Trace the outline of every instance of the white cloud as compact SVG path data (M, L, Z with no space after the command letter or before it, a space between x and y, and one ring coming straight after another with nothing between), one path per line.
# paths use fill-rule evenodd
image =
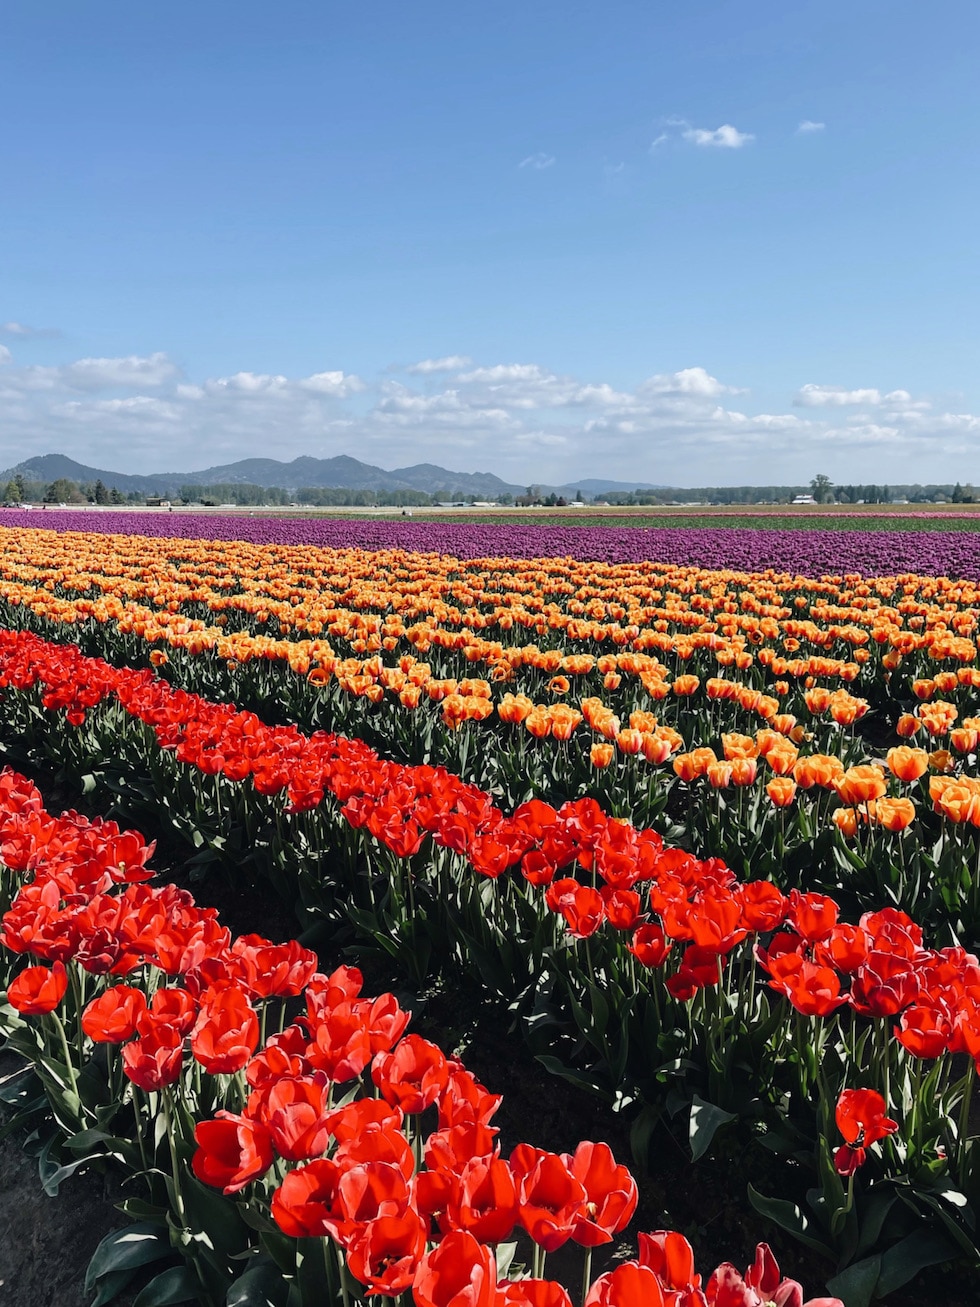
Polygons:
M41 337L55 337L61 334L55 328L35 328L15 320L0 324L0 333L20 338Z
M243 370L225 376L185 378L165 354L73 361L47 368L19 366L0 345L0 427L7 437L8 463L32 454L65 451L82 462L123 471L188 471L270 452L280 459L348 454L388 468L424 461L463 471L482 466L492 450L494 472L513 484L567 484L591 474L685 485L705 481L722 484L806 482L819 465L835 480L881 480L883 460L892 482L931 479L955 481L980 449L980 414L933 408L928 399L908 390L804 384L790 412L754 411L745 387L696 365L616 386L601 377L563 375L535 362L472 363L461 354L419 361L410 376L395 379L387 368L368 380L334 368L303 377Z
M555 165L556 161L555 157L544 152L538 152L523 159L518 165L519 169L529 168L533 170L543 170L548 169Z
M711 398L726 394L744 393L738 388L723 384L701 367L692 367L669 374L657 374L641 384L640 393L669 395L673 394Z
M5 365L12 362L12 355L10 351L7 347L0 345L0 366Z
M75 389L90 390L152 386L160 386L178 376L178 369L164 352L158 352L146 357L132 355L120 358L83 358L59 370L67 384Z
M883 401L880 391L874 388L855 389L851 390L837 386L828 386L811 383L804 384L792 402L799 407L840 407L854 405L866 405L877 406Z
M338 371L326 371L309 376L298 383L301 389L312 392L337 398L346 398L365 389L364 383L356 376Z
M755 136L750 133L741 132L730 124L724 124L718 128L713 130L689 127L682 131L683 139L701 147L711 147L737 149L754 140Z
M825 130L825 123L811 120L802 120L799 124L796 130L796 134L812 134L821 132Z
M427 375L435 373L455 371L468 366L472 361L471 357L460 355L453 355L441 358L431 359L425 359L410 365L405 370L411 374Z

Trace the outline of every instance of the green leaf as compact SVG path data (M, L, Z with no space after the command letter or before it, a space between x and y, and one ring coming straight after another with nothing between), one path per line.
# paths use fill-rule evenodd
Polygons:
M689 1136L693 1161L697 1161L706 1153L718 1129L735 1119L735 1115L703 1100L696 1093L692 1099Z
M951 1260L956 1254L956 1248L953 1242L938 1230L921 1229L914 1232L886 1251L881 1258L881 1268L877 1290L879 1297L884 1297L908 1282L924 1268Z
M586 1072L581 1072L567 1066L554 1056L539 1054L536 1059L540 1063L552 1074L566 1080L580 1088L592 1094L607 1100L611 1098L609 1091L602 1080Z
M193 1272L185 1265L167 1269L156 1276L137 1296L133 1303L133 1307L173 1307L177 1304L199 1303L199 1285Z
M226 1307L284 1307L288 1296L288 1285L276 1264L268 1257L258 1255L244 1272L229 1287L226 1298Z
M42 1186L46 1194L50 1197L56 1197L61 1183L90 1162L105 1155L100 1153L96 1153L79 1159L71 1163L51 1169L45 1169L42 1173Z
M113 1301L128 1285L136 1274L136 1268L112 1272L101 1278L98 1287L98 1292L90 1307L105 1307Z
M85 1280L85 1291L91 1293L98 1281L107 1275L125 1269L133 1269L171 1255L171 1244L165 1227L157 1222L145 1221L126 1226L111 1232L100 1242L88 1264Z
M879 1281L879 1276L882 1258L877 1255L853 1264L827 1282L827 1288L833 1294L841 1298L847 1307L869 1307Z
M750 1202L756 1211L796 1237L801 1242L832 1260L834 1255L828 1245L810 1233L811 1227L810 1223L798 1205L788 1200L769 1198L761 1194L749 1183L748 1194Z

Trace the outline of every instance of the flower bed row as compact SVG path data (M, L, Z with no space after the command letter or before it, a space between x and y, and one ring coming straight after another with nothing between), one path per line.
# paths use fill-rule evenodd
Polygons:
M846 925L831 897L738 880L722 863L663 848L659 836L607 817L593 801L569 803L559 811L533 801L506 818L481 792L438 770L383 763L358 741L264 726L255 716L174 690L148 673L117 669L20 632L0 641L0 684L8 687L4 714L17 737L49 739L52 753L81 773L97 765L118 791L132 796L149 779L144 796L205 843L228 837L230 824L239 826L254 862L311 906L329 902L420 974L434 946L526 1011L531 1034L547 1033L556 1015L573 1022L591 1057L571 1073L594 1081L621 1104L637 1097L659 1107L689 1105L691 1147L703 1153L718 1128L736 1115L766 1130L770 1145L813 1156L820 1181L815 1219L754 1195L759 1208L846 1262L866 1263L882 1229L868 1213L896 1205L887 1232L910 1255L919 1249L926 1214L970 1248L968 1193L975 1173L968 1106L980 1044L980 965L961 948L928 949L911 919L888 908ZM879 1156L833 1162L834 1112L842 1091L860 1085L881 1095L900 1122ZM26 896L21 926L30 930L37 907ZM47 727L60 708L76 729ZM860 1164L866 1183L855 1189L852 1175ZM860 1129L849 1142L864 1148Z
M398 548L478 560L491 553L519 558L570 558L589 561L640 561L649 559L710 567L728 566L750 570L783 567L812 574L854 571L877 574L908 572L979 579L975 547L968 532L933 532L843 533L830 530L805 532L726 528L674 529L669 527L648 529L505 526L322 518L295 519L187 514L163 515L137 512L83 512L45 510L43 529L69 532L81 530L142 535L158 539L185 538L357 548L367 550ZM38 515L12 509L3 519L21 528L35 527Z
M684 1237L664 1230L640 1236L640 1256L592 1280L590 1254L629 1224L638 1200L635 1181L604 1144L581 1143L572 1155L556 1155L523 1143L502 1158L492 1120L502 1101L433 1044L405 1031L409 1017L391 994L365 999L356 969L317 973L315 955L295 943L276 945L255 935L233 938L211 909L198 909L187 892L149 885L151 845L110 822L46 814L38 790L8 768L0 774L0 894L8 902L0 961L0 1029L40 1080L63 1137L64 1173L109 1157L144 1175L150 1202L128 1204L149 1220L110 1237L94 1261L89 1278L105 1303L143 1266L164 1260L172 1247L185 1261L162 1273L143 1297L158 1302L346 1303L410 1292L416 1307L572 1307L568 1290L543 1276L546 1255L571 1241L584 1248L583 1307L747 1307L765 1300L802 1305L801 1286L782 1277L764 1244L744 1275L725 1263L702 1282ZM519 1247L532 1272L521 1276L514 1254ZM840 1300L823 1298L810 1307L833 1307ZM119 1255L129 1241L139 1255Z

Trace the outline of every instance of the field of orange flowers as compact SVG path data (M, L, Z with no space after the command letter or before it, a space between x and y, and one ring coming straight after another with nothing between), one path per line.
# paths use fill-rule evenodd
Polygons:
M344 930L382 947L416 986L436 971L469 975L510 1007L541 1062L632 1115L638 1147L667 1121L697 1159L739 1133L784 1160L787 1193L748 1193L756 1210L828 1259L831 1292L850 1307L888 1296L926 1267L976 1259L977 1157L972 1100L980 1040L980 779L977 775L980 586L944 578L793 575L550 559L526 560L13 530L0 532L0 736L10 756L178 832L207 867L270 884L292 904L308 944ZM4 819L0 852L9 874L1 936L11 983L0 1018L37 1067L74 1154L99 1147L121 1110L170 1122L156 1143L176 1149L155 1205L170 1210L169 1245L197 1250L174 1274L220 1303L236 1256L273 1304L410 1293L418 1307L560 1307L571 1298L543 1273L544 1254L567 1241L603 1243L629 1221L632 1180L606 1155L496 1157L488 1118L464 1114L470 1134L442 1145L456 1125L440 1069L412 1109L389 1084L390 1062L418 1089L443 1054L372 1034L346 981L306 975L278 994L281 1025L307 985L306 1015L272 1036L259 971L294 963L228 961L237 946L201 926L200 944L161 963L141 914L177 911L169 902L143 909L140 889L98 880L96 910L47 846L34 800ZM622 1270L582 1282L588 1305L802 1303L761 1253L752 1268L698 1279L678 1238L659 1231ZM333 1114L376 1093L377 1154L353 1154ZM236 1219L235 1251L205 1258L192 1231L209 1228L217 1204ZM428 1138L404 1119L436 1104L440 1128ZM194 1214L179 1181L196 1133ZM96 1065L106 1081L96 1108L78 1090ZM94 1003L117 1035L96 1038L85 1024ZM200 1050L213 1038L237 1051L210 1063ZM580 1224L609 1205L601 1238ZM329 1253L308 1269L313 1236ZM352 1039L363 1052L337 1076Z

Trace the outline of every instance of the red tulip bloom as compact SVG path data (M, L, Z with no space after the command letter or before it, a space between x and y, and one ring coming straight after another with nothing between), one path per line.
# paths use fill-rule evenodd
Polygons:
M666 940L665 932L661 926L655 923L648 923L637 927L628 949L642 965L652 969L662 966L672 947Z
M638 1197L637 1185L627 1167L616 1163L612 1151L607 1144L582 1141L573 1155L562 1154L562 1160L574 1178L582 1184L586 1193L585 1211L573 1228L572 1239L584 1247L594 1247L608 1242L629 1223L636 1208Z
M583 885L573 878L562 878L551 883L545 893L546 905L553 911L562 915L573 938L583 939L593 935L604 919L605 907L599 891Z
M557 1282L550 1280L523 1279L518 1281L504 1282L498 1287L502 1295L501 1307L572 1307L572 1302L566 1289Z
M930 1060L936 1059L949 1048L953 1033L952 1024L947 1013L942 1008L921 1002L904 1010L901 1015L896 1038L913 1056Z
M7 998L11 1006L23 1015L43 1015L53 1012L59 1005L67 989L68 981L67 972L63 963L57 960L52 967L38 966L28 967L17 975L8 988Z
M593 1284L583 1307L665 1307L665 1300L661 1284L654 1272L634 1261L624 1264L613 1271L600 1276Z
M328 1118L326 1077L321 1074L319 1079L311 1076L295 1076L283 1077L269 1087L263 1098L261 1109L262 1120L268 1128L274 1147L281 1157L296 1162L321 1156L327 1149L330 1137Z
M276 1223L285 1234L295 1238L331 1236L336 1239L345 1222L339 1194L340 1168L331 1159L319 1159L289 1172L271 1198L271 1213Z
M778 992L783 993L800 1013L807 1016L827 1016L847 1001L840 993L840 982L836 973L828 968L819 966L794 953L785 953L775 957L769 956L768 967L772 978L768 985Z
M749 882L741 887L740 896L742 911L742 924L747 930L755 932L767 932L777 929L783 924L789 904L785 896L770 882L763 880Z
M839 908L836 902L827 896L814 893L803 893L794 889L789 896L789 904L788 919L803 938L811 943L826 939L837 923Z
M587 1195L585 1187L571 1172L561 1156L520 1143L513 1151L510 1161L511 1169L517 1181L518 1192L519 1222L534 1242L550 1253L561 1246L571 1237L574 1230L587 1215Z
M242 989L232 988L212 993L202 1007L191 1037L191 1049L196 1060L211 1074L230 1074L244 1068L259 1041L259 1024L257 1016Z
M351 1238L347 1248L347 1265L354 1278L367 1286L369 1296L383 1294L394 1298L411 1286L426 1245L426 1229L418 1212L410 1208L399 1215L383 1216L368 1222Z
M499 1307L496 1264L493 1252L465 1231L455 1231L446 1235L437 1247L424 1257L416 1273L413 1292L416 1307Z
M701 1289L701 1276L695 1273L694 1255L691 1246L684 1236L677 1232L661 1230L648 1234L641 1233L638 1237L640 1264L654 1271L664 1289L684 1294Z
M161 1022L172 1026L183 1035L189 1034L193 1027L197 1018L199 1007L197 999L185 989L176 987L162 987L155 991L151 998L146 1012L137 1018L137 1031L143 1035L145 1026Z
M156 1091L178 1079L181 1073L183 1057L183 1037L179 1031L168 1025L159 1023L145 1028L139 1038L123 1045L122 1056L124 1071L128 1078L139 1087L148 1092Z
M844 1177L852 1176L864 1163L867 1155L865 1147L853 1147L844 1143L834 1152L833 1159L834 1167L838 1174Z
M804 1305L802 1288L797 1281L781 1277L778 1265L767 1244L758 1244L754 1264L742 1275L729 1263L723 1263L712 1273L704 1292L709 1307L843 1307L840 1299L828 1297L813 1299Z
M195 1175L205 1183L220 1189L227 1195L238 1192L253 1180L263 1175L273 1165L274 1153L269 1133L262 1124L246 1117L220 1111L215 1119L199 1123L194 1130L198 1148L192 1158L192 1167Z
M89 1003L83 1012L81 1022L85 1034L95 1042L112 1043L121 1043L131 1038L136 1033L138 1017L146 1010L146 1000L143 991L130 986L118 985L107 990Z
M885 1116L887 1105L884 1099L877 1091L870 1089L846 1089L840 1095L835 1112L835 1119L839 1130L847 1143L853 1146L867 1147L886 1138L898 1129L898 1123Z
M420 1113L436 1101L448 1083L449 1069L446 1057L438 1047L416 1035L408 1035L402 1039L391 1053L379 1053L374 1057L371 1073L373 1082L380 1090L385 1099L407 1113Z
M506 1162L498 1157L475 1157L459 1172L459 1183L454 1187L446 1208L446 1221L449 1228L466 1230L482 1242L495 1244L510 1237L518 1218L518 1201L514 1178Z

